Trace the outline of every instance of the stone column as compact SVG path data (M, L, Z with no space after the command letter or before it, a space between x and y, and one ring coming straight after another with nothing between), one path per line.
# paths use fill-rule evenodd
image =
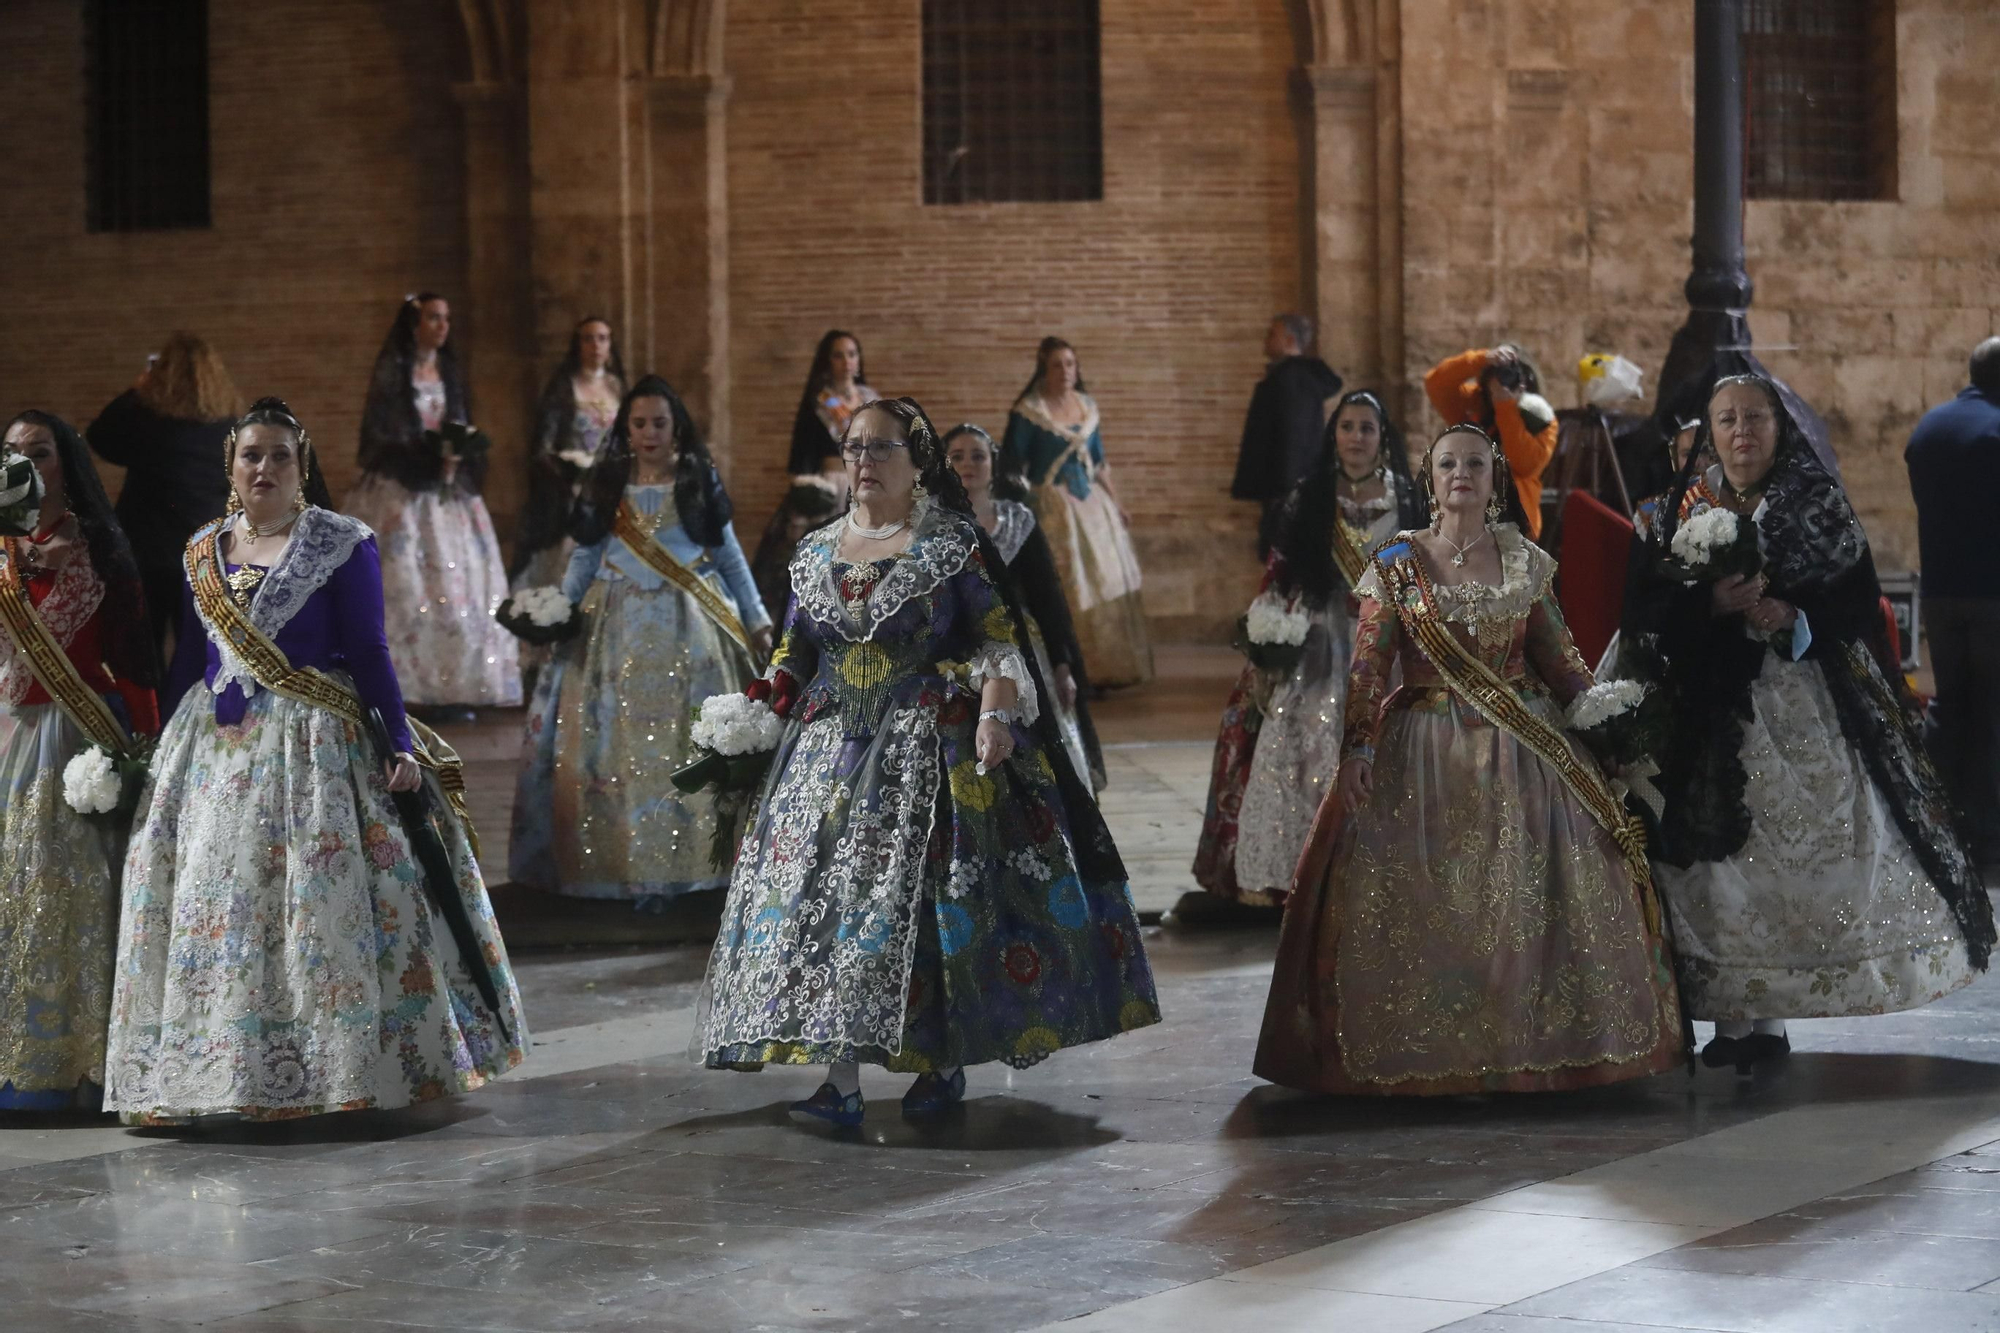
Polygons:
M532 270L535 344L544 375L563 356L576 321L591 313L611 320L629 373L650 369L635 294L634 260L645 223L644 192L633 168L645 127L632 94L632 76L643 56L642 29L618 0L564 0L528 7L528 173L532 214Z
M464 119L466 156L467 291L454 304L463 316L454 335L466 363L473 420L488 435L492 452L485 497L503 537L509 536L526 493L526 448L531 432L535 387L529 335L532 325L529 291L529 209L524 170L525 130L521 90L512 84L484 81L457 84L454 91Z
M1305 157L1313 224L1306 253L1308 290L1315 306L1321 356L1352 386L1381 385L1384 364L1381 331L1384 272L1379 261L1376 71L1368 66L1315 66L1301 70L1309 128Z
M647 262L643 287L644 321L653 333L652 365L675 385L707 435L726 477L732 449L729 378L728 224L725 135L729 80L705 74L668 74L647 81Z
M1755 291L1744 264L1743 195L1744 95L1740 0L1697 0L1695 11L1695 99L1693 264L1685 289L1690 309L1687 320L1675 336L1659 381L1659 402L1665 403L1678 386L1704 372L1718 347L1749 347L1750 339L1746 315Z
M1314 5L1312 59L1299 73L1304 95L1302 145L1312 219L1305 256L1306 284L1319 326L1322 355L1352 387L1376 387L1398 420L1405 416L1404 367L1400 0L1355 0L1347 5Z

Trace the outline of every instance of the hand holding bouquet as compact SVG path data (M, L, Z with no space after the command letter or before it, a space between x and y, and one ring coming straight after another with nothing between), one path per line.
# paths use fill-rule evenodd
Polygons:
M1657 754L1664 739L1668 720L1664 696L1657 688L1631 680L1601 681L1574 699L1565 718L1568 728L1608 767L1620 768L1641 763Z
M136 807L138 795L149 770L150 749L149 745L134 753L111 754L100 746L92 745L81 751L66 764L62 776L65 801L75 812L92 817L107 817L114 821L128 821Z
M1749 579L1761 572L1764 563L1755 522L1717 506L1691 518L1676 529L1670 544L1668 562L1684 581L1716 582L1733 575Z
M521 590L506 599L495 614L496 620L506 629L525 642L536 645L554 644L573 638L581 627L582 619L573 603L557 587L545 586Z
M735 839L737 816L747 807L749 794L761 785L783 733L783 717L770 704L770 683L757 680L751 687L763 686L757 698L747 693L710 696L697 708L689 736L699 753L695 761L670 775L676 788L690 794L710 789L715 791L719 816L710 860L718 870L728 866Z
M453 467L483 460L488 452L490 442L478 428L468 423L448 422L436 430L426 430L422 436L425 456L435 462L442 478L448 463Z
M1258 669L1288 675L1303 657L1303 647L1310 630L1310 618L1295 599L1288 600L1271 591L1257 597L1239 620L1234 644Z

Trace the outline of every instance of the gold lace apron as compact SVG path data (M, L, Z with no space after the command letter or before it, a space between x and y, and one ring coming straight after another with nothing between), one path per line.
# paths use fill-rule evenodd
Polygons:
M707 581L679 561L641 523L638 514L628 499L620 502L611 531L647 566L689 595L701 611L756 662L759 657L738 615Z
M216 549L218 528L212 527L187 545L183 561L198 609L207 623L226 641L260 686L276 694L328 710L356 729L366 730L366 711L355 690L315 668L293 666L281 648L259 629L229 595ZM477 834L467 806L462 762L453 749L433 731L413 717L406 719L412 735L412 753L419 765L433 773L463 827L475 856L480 854Z
M33 604L19 575L19 539L4 538L4 559L0 559L0 624L38 682L76 727L95 745L114 755L129 752L133 742L103 698L88 686L63 648L58 644ZM88 558L79 549L75 558Z

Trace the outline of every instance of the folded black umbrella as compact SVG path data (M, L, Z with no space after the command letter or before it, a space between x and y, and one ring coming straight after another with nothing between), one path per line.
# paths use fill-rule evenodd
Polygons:
M437 825L438 814L427 786L421 785L413 791L390 792L426 890L456 943L461 959L505 1040L513 1042L500 996L500 987L487 960L451 867L451 860ZM384 764L391 762L396 751L388 729L379 709L368 709L369 732Z

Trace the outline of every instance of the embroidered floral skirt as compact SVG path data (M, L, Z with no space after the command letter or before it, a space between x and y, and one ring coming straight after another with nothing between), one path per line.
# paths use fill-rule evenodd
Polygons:
M414 492L380 475L365 474L348 493L344 512L365 522L377 535L381 559L386 638L405 702L411 705L514 706L523 701L516 639L492 618L509 592L499 545L484 500L442 487Z
M1055 1052L1159 1021L1154 985L1126 885L1086 881L1071 859L1051 767L1029 740L999 770L979 775L973 756L973 708L956 703L938 706L893 709L872 736L850 737L834 713L788 729L741 850L698 1009L695 1054L711 1066L856 1060L911 1072L996 1061L1027 1067Z
M1253 905L1271 905L1288 889L1322 799L1335 787L1341 745L1347 672L1352 650L1352 623L1343 611L1335 619L1316 610L1300 662L1287 677L1272 684L1266 674L1246 664L1225 706L1214 755L1205 817L1194 868L1195 879L1211 894Z
M584 632L561 647L556 658L539 677L529 713L513 813L509 868L513 881L583 898L636 898L720 887L728 882L728 869L715 870L711 855L718 817L713 793L683 794L671 782L671 773L695 757L689 735L694 711L707 696L741 691L755 673L749 655L701 612L689 595L669 583L650 591L623 577L597 580L583 599Z
M1236 860L1240 829L1240 811L1263 719L1259 698L1261 676L1256 668L1246 663L1225 703L1213 757L1203 826L1199 838L1192 872L1197 883L1211 895L1264 907L1275 902L1268 892L1243 888L1236 876Z
M1054 555L1073 614L1075 629L1090 682L1095 686L1114 687L1144 683L1154 676L1153 654L1141 596L1141 573L1127 524L1108 493L1099 487L1081 500L1059 485L1042 485L1032 490L1032 507Z
M477 1088L519 1063L527 1043L519 999L476 861L461 827L449 820L443 831L461 893L500 991L512 1040L502 1037L422 886L378 762L340 719L326 710L258 690L238 726L218 725L210 696L198 687L182 700L160 742L126 859L107 1063L106 1106L141 1124L228 1113L269 1120L366 1107L391 1108Z
M1327 873L1296 885L1287 910L1255 1064L1259 1077L1311 1091L1392 1094L1546 1091L1607 1083L1665 1070L1683 1057L1681 1024L1669 960L1616 845L1539 755L1450 698L1388 714L1378 740L1371 798L1350 818L1340 818L1338 796L1327 802L1312 838L1333 840ZM1531 706L1554 722L1555 708L1538 699Z
M124 840L111 824L76 813L63 796L64 765L89 744L57 705L0 707L0 1110L59 1109L90 1100L88 1085L102 1084L118 899L117 871Z
M1819 666L1767 656L1751 691L1752 716L1745 725L1742 753L1752 831L1740 852L1724 861L1657 869L1667 899L1683 985L1694 1018L1730 1020L1865 1015L1919 1007L1967 984L1976 976L1951 912L1917 859L1854 746L1846 741Z
M1075 706L1065 707L1058 695L1053 667L1048 656L1045 639L1032 617L1024 617L1031 651L1041 680L1047 688L1040 705L1050 710L1065 752L1079 781L1087 787L1101 791L1104 785L1100 765L1093 765L1082 731L1080 716Z

